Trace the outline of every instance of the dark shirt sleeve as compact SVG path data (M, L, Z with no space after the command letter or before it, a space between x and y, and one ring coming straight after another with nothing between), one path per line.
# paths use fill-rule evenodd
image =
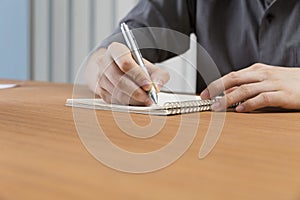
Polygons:
M135 29L134 32L143 55L147 59L152 62L160 62L183 53L189 49L189 35L194 32L196 7L196 0L140 0L139 2L120 23L125 22L128 24L131 29ZM120 28L117 28L113 34L103 41L100 47L108 47L113 42L118 42L125 43L123 37L122 37ZM159 29L164 28L166 29Z

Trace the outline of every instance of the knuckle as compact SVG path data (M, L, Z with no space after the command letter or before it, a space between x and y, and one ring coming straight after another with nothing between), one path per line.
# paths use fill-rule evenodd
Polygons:
M131 61L125 56L121 56L118 60L118 64L120 69L124 72L127 72L131 70L133 65Z
M105 96L102 89L100 87L99 91L99 95L104 101L105 99L104 98Z
M250 68L254 70L260 69L262 65L261 63L256 63L254 64L253 64Z
M236 71L234 71L228 74L228 76L229 78L235 80L239 78L238 72Z
M140 86L143 86L141 85L144 80L146 79L145 72L143 71L139 68L135 68L130 71L130 76L132 79L133 80L138 83L139 83Z
M272 77L274 73L272 70L271 70L265 69L267 70L263 70L263 73L265 77Z
M110 83L108 77L105 75L101 76L99 79L99 83L98 81L99 87L100 87L107 90Z
M263 94L260 94L262 101L263 105L271 105L271 99L269 95L265 93L261 93Z
M136 100L137 101L141 102L145 101L146 96L145 92L140 89L135 90L132 94L132 98Z
M250 86L243 85L241 87L240 85L240 90L243 95L243 96L247 96L247 97L251 95L251 91L249 87Z
M126 94L119 90L117 90L114 95L115 96L113 96L116 101L123 105L129 105L130 103L130 99Z
M94 91L92 88L92 92L93 90L96 96L97 94L101 99L101 88L98 83L97 85L94 89Z
M226 100L226 105L229 106L233 104L234 104L235 99L234 96L230 95L227 95Z
M124 75L120 77L117 82L116 86L119 88L127 88L128 86L128 82L129 80L124 76L126 75Z
M107 103L111 103L111 99L107 92L105 90L101 89L100 90L100 97Z
M115 89L112 96L113 98L119 100L117 101L122 102L123 96L124 95L120 90L116 89Z
M123 76L119 81L115 89L116 90L122 91L128 95L131 96L134 94L135 90L137 90L139 87L134 84L131 83L131 80Z
M124 77L124 74L117 72L119 71L114 70L110 70L106 73L105 77L107 80L108 81L112 83L110 84L117 85L118 85L119 81Z
M225 82L228 83L232 83L237 84L239 85L241 81L240 73L237 71L235 71L230 73L224 78L224 82L221 84L225 84Z
M111 93L114 89L113 85L109 82L110 81L106 79L106 80L101 83L101 85L99 85L100 87L104 89L108 92Z
M105 74L101 75L100 74L98 81L99 86L102 87L100 86L104 85L106 78Z
M257 80L258 82L262 82L266 80L267 80L268 77L264 74L262 73L257 76Z

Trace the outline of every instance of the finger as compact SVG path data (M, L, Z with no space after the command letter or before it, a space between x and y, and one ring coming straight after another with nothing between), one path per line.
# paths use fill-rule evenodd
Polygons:
M100 79L101 79L103 75L105 70L109 67L112 62L112 61L109 62L110 55L107 55L107 53L106 49L101 49L91 55L91 58L89 58L88 64L86 67L86 78L89 88L97 94L100 95L99 87Z
M99 81L99 87L105 90L111 94L114 89L114 86L112 82L108 79L106 75L103 75Z
M236 108L236 111L239 112L250 112L261 108L268 107L277 107L283 103L285 103L281 101L285 101L281 98L284 96L284 93L280 91L275 91L277 92L268 92L262 93L244 102Z
M229 94L237 89L239 87L234 87L229 89L228 89L225 91L224 92L225 96L227 94Z
M147 102L143 102L137 101L130 96L129 96L121 91L119 90L114 90L113 95L112 93L112 98L113 102L118 102L118 104L122 105L126 105L143 106L148 106L152 105L152 101L150 100Z
M131 105L136 105L141 106L146 104L139 102L138 102L133 99L132 99L127 95L121 92L117 93L113 92L114 93L113 95L105 89L101 88L99 94L102 99L107 103L111 104L126 105L130 104ZM147 106L149 106L148 104Z
M142 105L147 105L152 104L152 102L149 97L147 93L137 85L130 79L125 75L123 75L115 87L115 91L119 91L125 94L135 101Z
M133 58L131 53L129 49L124 45L119 43L113 43L109 46L108 50L110 53L112 58L116 63L120 70L131 78L138 86L142 87L146 90L150 90L151 88L152 80L151 82L150 78L144 71L136 62Z
M96 62L99 67L99 74L101 75L105 73L105 71L106 71L113 66L116 66L114 61L111 56L110 52L106 51L104 55L105 56L101 56L103 57L97 59Z
M215 111L220 111L224 110L229 107L239 102L241 102L248 99L258 95L259 94L265 92L269 92L274 90L274 86L271 84L263 82L258 82L260 83L255 83L242 85L230 93L226 95L218 101L218 103L212 106L212 109Z
M95 95L98 95L101 99L101 89L99 85L99 83L97 83L95 89L91 91L94 91Z
M206 90L204 90L201 94L202 99L213 98L219 95L226 90L233 87L239 86L245 84L253 83L262 81L263 79L263 75L259 73L259 71L252 70L252 67L251 69L236 71L238 72L232 72L217 80L211 83Z
M159 92L162 87L170 80L170 76L169 72L158 67L150 63L148 65L147 63L147 68L150 74L152 80Z
M137 102L140 102L148 105L150 100L149 97L146 92L137 85L130 79L117 67L115 63L112 63L110 67L108 68L103 76L101 84L106 90L112 94L113 90L117 89L121 91L126 94L132 98ZM124 104L127 102L122 102L120 103ZM109 84L110 81L112 85Z
M128 77L140 87L144 89L146 91L150 91L152 86L152 81L147 81L151 79L147 73L140 67L135 67L130 70L131 71L126 72L126 76ZM148 78L145 82L145 76L149 77Z
M110 93L104 89L102 88L100 88L99 91L99 96L107 103L111 104L112 102L112 97Z

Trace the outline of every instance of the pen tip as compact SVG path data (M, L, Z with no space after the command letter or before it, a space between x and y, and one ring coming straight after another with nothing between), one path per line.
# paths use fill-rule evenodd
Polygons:
M155 104L158 104L158 99L156 94L156 98L153 98Z
M153 86L149 93L149 95L151 99L153 102L153 103L158 104L158 96L155 89L154 88Z

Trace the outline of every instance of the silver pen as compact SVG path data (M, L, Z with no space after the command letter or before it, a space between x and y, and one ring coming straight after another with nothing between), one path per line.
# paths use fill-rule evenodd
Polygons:
M131 51L132 55L134 59L138 64L144 71L147 75L150 79L150 77L149 73L143 61L142 55L140 51L135 38L132 32L126 24L127 23L122 23L121 26L121 30L124 38L127 44L127 45ZM156 104L158 103L158 96L157 94L155 86L154 88L154 84L153 82L151 89L148 93L149 96L152 101Z

